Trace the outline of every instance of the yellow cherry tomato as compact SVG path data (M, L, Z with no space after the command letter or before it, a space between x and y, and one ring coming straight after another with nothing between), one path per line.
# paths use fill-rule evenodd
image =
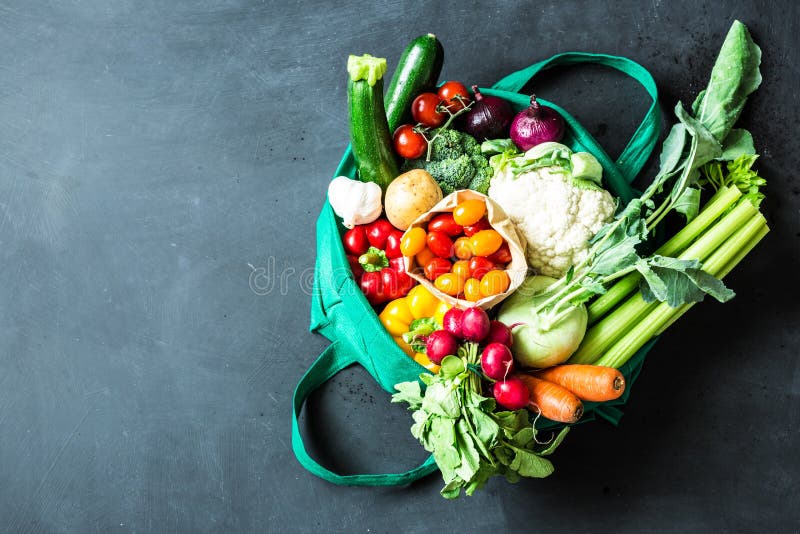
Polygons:
M464 284L464 280L456 274L451 272L452 273L443 274L437 277L434 283L435 287L444 293L451 296L456 296L463 291Z
M500 270L492 270L484 275L480 282L480 292L482 296L487 297L503 293L507 290L510 284L510 279L506 271Z
M498 250L502 245L504 241L502 236L496 231L492 229L487 230L482 230L474 234L471 238L471 246L473 254L477 256L489 256Z
M480 199L469 199L458 204L453 212L453 217L456 223L462 226L469 226L478 222L486 213L486 206L484 201Z
M470 237L463 236L456 239L454 243L454 253L456 257L462 260L469 260L473 255Z
M470 278L465 282L464 289L464 295L465 299L471 302L476 302L482 297L480 289L480 280L474 278Z
M401 239L400 250L403 255L408 257L415 256L423 250L426 246L426 239L427 235L425 230L420 227L415 227L407 230Z
M470 278L470 274L469 262L466 260L459 260L452 264L451 272L458 276L464 281Z
M420 284L411 289L405 298L409 308L414 318L430 317L434 315L440 302L438 298L431 293L425 286Z

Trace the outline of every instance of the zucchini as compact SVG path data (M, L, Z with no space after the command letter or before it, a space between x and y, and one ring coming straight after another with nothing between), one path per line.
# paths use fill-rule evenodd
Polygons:
M411 104L418 94L435 87L442 68L444 57L443 47L434 34L429 33L413 39L403 52L386 92L384 100L390 132L394 132L396 128L403 124L411 122Z
M383 76L386 70L386 60L366 54L362 56L350 56L347 65L349 75L348 86L349 125L352 151L361 181L377 183L384 191L399 173L383 99Z

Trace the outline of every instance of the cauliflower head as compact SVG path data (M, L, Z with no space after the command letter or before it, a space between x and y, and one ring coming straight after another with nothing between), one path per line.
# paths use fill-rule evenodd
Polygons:
M527 240L526 254L529 266L541 274L557 278L563 276L569 268L585 259L589 249L588 242L601 227L612 219L616 209L616 200L609 192L597 185L600 178L574 174L572 163L558 163L558 158L550 158L556 163L540 166L530 164L536 158L523 159L515 165L505 165L501 168L496 168L488 193L489 197L496 201ZM564 147L570 154L562 154L570 162L571 151ZM601 172L598 164L593 173Z

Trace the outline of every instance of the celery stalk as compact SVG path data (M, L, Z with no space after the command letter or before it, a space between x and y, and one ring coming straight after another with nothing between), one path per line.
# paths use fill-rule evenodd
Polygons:
M641 347L655 335L660 332L689 309L692 305L687 303L674 309L665 303L659 303L652 311L642 318L599 359L594 363L598 365L619 368L627 362ZM766 219L760 213L741 228L710 256L704 265L706 271L715 276L719 276L726 270L733 267L737 260L741 260L744 256L741 251L752 249L763 234L766 226Z
M569 363L591 363L622 337L639 318L652 312L658 303L646 303L638 292L600 321L589 328L577 351L570 358ZM731 236L740 228L760 212L749 202L740 202L735 208L726 214L709 228L692 244L679 255L679 259L697 259L704 261Z
M741 191L736 187L722 187L709 200L697 216L656 251L656 255L673 256L682 251L699 235L741 197ZM596 299L588 307L588 324L591 325L595 323L628 295L636 289L641 275L637 273L631 273L614 284L607 292Z
M769 227L765 224L758 233L737 255L734 259L725 266L719 276L721 279L731 272L735 266L743 260L749 253L769 232ZM682 311L681 313L676 315L655 334L660 335L680 317L684 312ZM687 306L691 307L694 303Z

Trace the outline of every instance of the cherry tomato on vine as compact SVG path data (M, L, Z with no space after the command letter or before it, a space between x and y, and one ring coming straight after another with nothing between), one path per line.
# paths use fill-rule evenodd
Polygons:
M414 126L410 124L405 124L398 127L395 131L393 137L393 144L395 152L403 158L408 159L415 159L420 157L427 152L427 140L424 135L415 130Z
M471 98L470 93L464 84L456 81L448 81L441 86L438 91L438 96L444 103L448 110L452 113L459 111L471 102Z
M437 127L444 123L447 116L446 113L437 109L442 102L438 95L434 93L426 92L419 95L415 98L411 105L411 110L412 116L415 122L431 128Z
M450 258L453 254L453 241L447 234L437 231L428 232L426 241L429 249L437 256L441 258Z

